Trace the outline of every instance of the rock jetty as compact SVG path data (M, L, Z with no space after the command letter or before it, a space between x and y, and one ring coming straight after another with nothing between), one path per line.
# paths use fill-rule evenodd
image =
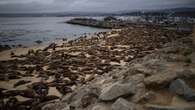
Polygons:
M67 23L72 24L80 25L84 26L88 26L92 27L101 28L116 29L119 29L124 27L127 26L127 25L128 24L123 21L116 19L118 18L111 17L107 17L102 20L98 20L90 18L75 18L68 21L67 22Z

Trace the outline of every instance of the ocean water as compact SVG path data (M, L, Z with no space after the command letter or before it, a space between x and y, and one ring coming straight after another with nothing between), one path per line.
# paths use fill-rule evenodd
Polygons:
M68 20L72 19L72 17L22 17L10 18L0 17L0 44L3 45L10 45L10 46L14 45L18 46L17 45L21 44L24 46L31 46L36 45L35 41L40 40L44 42L45 43L50 43L57 39L65 38L69 39L73 39L78 37L86 33L89 34L89 33L92 34L96 32L107 31L109 30L105 29L101 29L89 27L81 26L77 25L73 25L65 23ZM99 19L101 18L96 18Z

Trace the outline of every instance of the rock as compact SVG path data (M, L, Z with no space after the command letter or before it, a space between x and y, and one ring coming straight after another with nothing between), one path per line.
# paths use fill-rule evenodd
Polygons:
M92 94L87 94L82 97L81 100L81 105L84 109L85 108L94 103L97 101L98 97L96 94L90 93Z
M116 100L114 104L112 104L112 110L136 110L135 104L133 103L131 103L126 100L122 98L120 98Z
M38 40L34 42L38 43L36 44L40 44L44 41Z
M127 74L124 75L124 81L126 81L130 82L130 81L134 83L136 85L144 82L144 80L145 76L143 74L129 75L128 71Z
M144 83L148 86L148 85L151 86L158 87L162 87L158 85L163 85L164 86L179 76L178 75L177 73L165 73L163 74L158 74L147 77L144 79Z
M132 95L135 94L135 84L134 86L131 82L122 84L118 82L115 83L104 89L102 91L101 96L100 94L99 99L105 101L109 101L114 100L119 97Z
M52 101L48 102L44 102L46 103L41 107L41 110L71 110L69 106L65 103L56 103L56 101ZM36 108L35 110L37 110Z
M94 104L98 101L98 97L100 93L100 92L99 88L89 86L85 86L80 88L74 92L69 96L68 94L68 96L66 95L63 100L65 102L71 103L70 104L70 106L77 108L75 109L85 108L89 106L90 105Z
M195 52L193 52L190 56L190 58L193 64L195 64Z
M147 77L144 79L144 83L147 85L158 87L162 87L167 85L172 81L175 79L180 78L194 78L195 76L195 69L191 68L187 68L183 66L179 66L176 64L173 65L168 68L170 69L168 69L163 73L154 75ZM175 66L174 67L174 68L171 67Z
M131 99L132 102L136 103L141 101L145 99L146 89L145 85L142 83L138 84L136 86L136 91L134 95Z
M185 106L187 107L183 106L179 107L180 106L167 106L153 105L148 104L144 106L146 107L145 108L148 110L194 110L195 108L195 106Z
M146 90L145 89L145 84L143 83L145 76L142 74L128 75L131 74L127 72L124 76L124 81L128 81L129 83L129 81L133 82L133 86L134 84L136 89L134 96L132 96L131 101L134 102L138 102L142 100L143 98L143 93L144 95Z
M71 110L71 108L72 107L68 106L62 109L63 110Z
M107 107L106 107L102 105L97 105L93 107L92 110L108 110Z
M172 93L174 93L182 97L183 98L188 101L195 101L195 91L192 90L183 80L179 79L178 79L174 81L170 84L169 89Z

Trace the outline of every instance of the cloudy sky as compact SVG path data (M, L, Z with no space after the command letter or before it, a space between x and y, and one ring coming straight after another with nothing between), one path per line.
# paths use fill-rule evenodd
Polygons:
M185 7L195 7L195 0L0 0L0 13L12 13L41 12L67 12L72 11L91 12L108 12L117 11L128 10L147 9L153 9L166 8Z

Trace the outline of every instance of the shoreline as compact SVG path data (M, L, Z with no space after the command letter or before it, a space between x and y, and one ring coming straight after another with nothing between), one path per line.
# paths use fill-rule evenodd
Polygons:
M23 103L27 102L19 99L15 96L20 96L24 98L29 98L29 100L35 103L44 104L49 101L53 101L57 99L61 99L65 97L69 94L71 94L78 90L78 88L86 85L92 82L93 83L94 79L99 80L95 83L101 84L102 83L106 85L99 86L104 88L107 87L106 82L110 84L120 79L129 78L124 76L134 75L134 73L130 74L129 72L135 72L132 70L127 72L124 68L132 63L134 67L139 67L137 72L142 71L140 74L144 74L144 72L149 72L145 76L150 76L150 71L153 72L150 68L145 70L145 61L153 61L152 58L147 59L147 55L153 54L163 48L164 48L165 44L190 36L187 34L174 31L165 30L161 28L156 27L152 29L144 26L130 27L118 30L113 30L109 32L100 32L95 35L90 37L82 36L73 40L67 41L66 43L60 42L44 47L43 46L41 50L37 47L38 50L32 50L28 51L24 49L18 49L19 52L15 52L16 55L21 52L25 52L21 55L14 57L17 59L8 60L4 61L0 61L1 77L0 75L1 81L0 85L2 90L2 94L5 94L5 99L14 96L19 102ZM136 59L141 59L144 58L143 65L140 66L141 63L135 63ZM9 82L10 82L8 87L11 87L11 89L3 87L3 84ZM112 74L113 70L119 69L123 68L122 70ZM176 63L173 63L171 66L181 67ZM150 80L155 80L159 78L152 78L146 83L151 83ZM118 75L118 73L124 72L122 71L126 72L122 75ZM169 66L169 62L167 65L160 65L163 67ZM46 92L43 92L36 88L40 88ZM96 79L105 76L107 77L100 79ZM171 60L178 60L173 57ZM36 98L40 99L37 103ZM153 67L152 64L148 67ZM26 78L30 77L32 80ZM158 58L158 55L154 57ZM52 90L55 93L51 93ZM145 94L139 94L140 96ZM31 104L30 107L34 107ZM28 54L24 54L26 52Z
M20 47L7 50L5 50L1 52L0 53L0 61L4 61L13 59L15 58L11 58L11 53L13 52L17 54L15 55L20 55L27 54L29 50L34 49L36 50L45 48L46 46L47 45L42 46L44 45L40 46L36 46L26 47Z
M67 38L64 42L63 39L62 37L61 39L57 39L51 43L52 42L44 42L40 44L32 45L34 46L22 47L13 48L6 50L4 50L0 52L0 61L8 60L15 59L10 57L12 56L10 55L12 51L13 52L17 54L15 55L20 55L27 54L29 50L33 50L32 49L36 51L36 50L43 49L50 45L50 44L55 43L58 45L62 45L63 43L67 43L68 39ZM88 34L87 37L88 38L95 36L100 33L110 33L108 32L120 30L122 29L111 29L110 31L106 31L100 32L91 33L90 36ZM68 40L71 41L77 39L84 36L84 34L79 37L72 39Z

